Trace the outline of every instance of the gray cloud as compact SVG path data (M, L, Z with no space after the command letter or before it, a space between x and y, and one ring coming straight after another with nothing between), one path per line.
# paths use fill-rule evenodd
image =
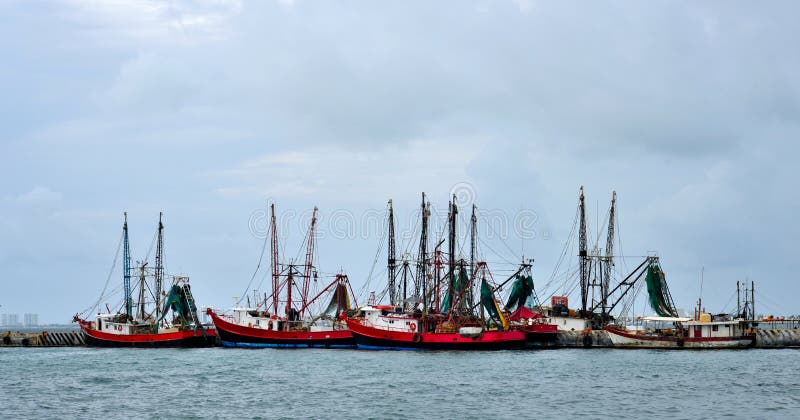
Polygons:
M198 278L198 297L220 306L229 301L214 297L239 294L260 246L247 230L248 216L269 197L299 211L318 203L326 215L343 208L358 213L379 209L393 196L400 212L412 212L423 189L442 207L453 185L466 181L475 188L478 205L488 210L534 209L540 228L553 236L488 244L508 258L536 254L538 276L548 277L572 221L578 185L586 185L595 212L602 218L612 189L618 189L625 250L637 255L657 249L663 257L678 300L688 307L695 298L699 268L706 265L707 283L721 290L746 275L763 282L762 291L782 306L794 308L787 296L797 292L788 263L798 229L792 219L799 208L794 189L800 98L797 5L781 1L756 9L743 2L700 4L689 2L427 2L388 4L369 2L171 2L120 2L115 8L89 1L40 3L6 2L0 5L0 47L5 65L0 67L3 187L3 278L20 278L2 294L22 303L30 292L24 281L61 284L52 278L66 276L82 285L80 291L62 290L65 302L48 301L50 319L61 319L102 282L123 209L137 216L142 243L150 239L149 220L164 208L169 216L170 260ZM334 270L345 266L358 284L367 277L378 238L322 243L320 258ZM15 200L26 195L61 199L30 213ZM728 293L705 297L709 305L723 306ZM296 231L286 246L299 239Z

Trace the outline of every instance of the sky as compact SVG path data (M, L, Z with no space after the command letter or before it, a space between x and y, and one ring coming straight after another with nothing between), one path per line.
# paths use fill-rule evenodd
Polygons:
M572 230L580 185L585 186L591 242L605 243L603 228L612 190L618 193L618 250L628 257L616 267L620 274L648 255L658 254L677 306L691 310L701 292L709 311L730 310L736 281L756 281L757 311L766 314L800 314L794 239L800 232L794 216L800 209L795 187L800 125L800 5L786 0L755 8L749 2L468 0L431 2L307 1L3 0L0 9L0 313L40 313L40 322L65 322L97 301L112 268L120 236L123 212L128 212L134 261L146 257L161 210L164 214L168 273L189 275L200 306L229 307L254 277L263 244L267 202L278 207L283 261L303 260L303 238L312 207L320 207L316 262L322 277L346 272L357 290L381 290L385 282L385 222L387 201L392 198L397 215L399 251L415 254L419 197L424 190L435 209L434 236L439 237L449 197L456 193L465 233L470 204L479 206L480 253L500 279L512 263L531 257L537 288L547 285ZM123 283L118 261L108 289Z

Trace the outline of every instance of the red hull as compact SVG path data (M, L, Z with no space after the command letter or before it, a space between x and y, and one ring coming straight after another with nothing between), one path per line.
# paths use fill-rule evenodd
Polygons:
M333 347L352 348L355 344L353 336L349 330L318 331L313 332L307 331L275 331L238 325L225 320L209 309L207 312L212 318L223 344L228 347L246 347L250 348L263 347L316 347L329 348Z
M359 348L386 349L410 349L421 350L425 349L438 350L493 350L521 348L525 346L525 333L521 331L490 331L484 332L478 336L465 336L458 333L430 333L426 332L418 333L391 331L364 325L361 319L347 319L348 328L351 330Z
M209 347L215 345L216 335L216 331L212 329L205 329L204 332L192 330L164 333L119 335L106 333L92 329L91 322L80 320L78 322L88 345L92 346L107 347Z

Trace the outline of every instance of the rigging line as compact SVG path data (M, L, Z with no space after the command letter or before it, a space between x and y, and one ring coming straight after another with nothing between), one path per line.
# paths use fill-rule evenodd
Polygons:
M388 227L386 227L379 238L379 247L376 253L366 281L359 290L357 298L361 301L363 294L370 284L373 278L373 274L384 245L384 239L387 234ZM388 213L387 215L387 221L388 219Z
M569 234L562 250L562 253L548 281L548 283L552 281L555 277L568 252L572 248L572 244L574 240L578 222L579 216L579 209L576 209L572 226Z
M92 314L99 305L104 296L114 271L117 263L124 237L124 232L120 237L115 255L105 283L102 291L96 302L93 305L81 312L81 316L88 314L91 310Z
M247 285L243 293L241 294L239 299L236 303L238 306L242 301L248 294L250 287L260 268L268 241L271 236L271 225L268 229L267 235L265 235L257 265L257 266L252 275L250 280Z
M260 281L259 282L258 286L254 289L252 290L258 290L260 291L264 281L266 278L271 277L271 273L269 271L265 271L262 276Z
M145 257L144 262L147 262L149 259L158 236L158 232L157 230L152 239L147 253Z
M621 210L618 202L617 204L614 223L615 225L615 235L617 238L619 250L619 255L625 255L622 244L622 238L621 231L620 227L621 227L619 222ZM623 257L622 261L622 265L625 272L629 272L628 268L627 263Z
M772 307L773 309L777 309L782 311L786 311L786 308L769 297L763 294L760 290L756 290L755 294L759 299L763 299L767 301L767 307ZM788 310L786 313L788 314Z
M727 310L728 306L732 301L733 296L737 293L736 292L732 292L727 301L723 306L721 312L724 313L728 313Z
M416 245L417 249L419 246L419 240L422 238L418 238L417 231L418 228L421 228L421 221L418 217L410 236L405 240L406 244L403 255L410 255L411 251L409 248Z
M504 246L508 249L511 254L516 260L521 261L521 256L518 256L516 253L508 244L502 237L501 235L498 235L492 226L492 223L486 223L484 224L488 227L492 234L496 236Z
M602 238L604 230L605 231L607 231L608 221L610 210L610 206L606 211L606 212L603 219L604 221L602 226L599 226L596 236L595 244L595 248L599 248L600 241Z
M501 259L506 263L511 265L515 265L518 263L514 262L513 262L508 259L503 255L496 251L485 241L481 238L479 237L478 239L479 243L484 246L480 248L483 249L484 247L490 251L495 255Z

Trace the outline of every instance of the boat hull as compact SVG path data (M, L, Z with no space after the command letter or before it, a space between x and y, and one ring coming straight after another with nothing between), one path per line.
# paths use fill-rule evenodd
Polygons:
M525 346L531 348L546 347L550 347L556 344L558 333L558 327L554 324L534 324L534 325L522 327L522 330L525 334Z
M610 339L615 347L622 348L681 349L709 349L742 348L751 347L754 343L754 337L748 336L720 337L685 337L681 339L670 336L659 337L634 334L615 328L607 327L605 329L608 333Z
M215 313L209 310L209 314L212 318L223 346L227 347L250 348L355 348L355 343L353 336L349 330L316 331L275 331L238 325L227 321L221 318Z
M205 329L204 332L191 330L165 333L120 335L101 332L92 329L89 322L81 321L80 326L87 345L97 347L119 347L142 348L189 347L211 347L216 345L216 332L212 329Z
M368 349L415 350L499 350L524 348L526 339L524 331L488 331L476 336L466 336L456 333L414 333L390 331L365 325L359 319L348 319L347 323L354 336L358 348Z

